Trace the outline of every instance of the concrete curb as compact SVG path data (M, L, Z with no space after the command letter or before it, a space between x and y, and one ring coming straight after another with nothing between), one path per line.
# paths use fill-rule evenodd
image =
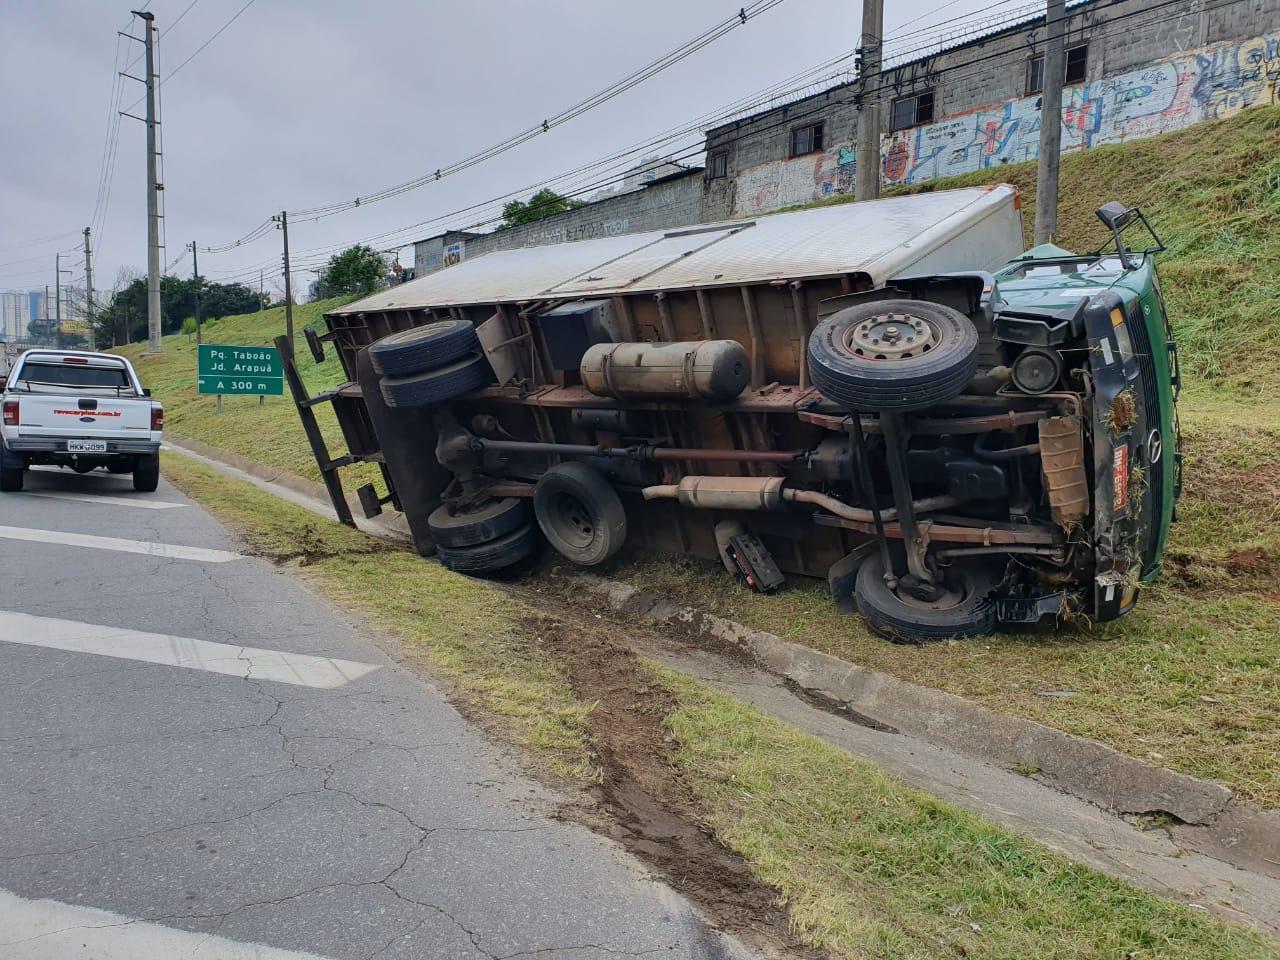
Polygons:
M184 436L165 433L163 444L178 451L242 473L261 485L271 485L293 494L295 501L311 507L320 507L314 511L336 521L327 490L321 483L308 480L283 470L271 467L245 457ZM352 492L347 492L347 499L358 528L375 535L400 540L410 539L408 527L401 514L391 511L371 520L364 519L362 506Z
M1221 785L1145 763L1099 743L1020 718L1000 714L952 694L907 682L693 608L674 605L631 585L574 572L568 577L605 601L611 609L666 624L679 623L698 633L735 646L768 670L788 680L823 701L840 705L869 723L881 725L1006 768L1030 765L1038 768L1037 776L1062 791L1120 813L1167 813L1188 824L1205 824L1226 810L1233 792Z

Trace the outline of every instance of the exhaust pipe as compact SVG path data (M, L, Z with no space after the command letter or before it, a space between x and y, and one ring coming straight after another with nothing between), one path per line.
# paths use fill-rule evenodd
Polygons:
M851 506L820 492L784 487L785 478L686 476L677 484L657 485L644 488L642 494L645 499L677 499L683 506L702 509L747 510L779 509L784 501L814 505L844 519L866 523L874 522L873 512L868 509ZM953 496L939 496L913 501L913 508L918 514L956 507L962 500ZM896 510L887 508L879 511L882 522L896 519Z

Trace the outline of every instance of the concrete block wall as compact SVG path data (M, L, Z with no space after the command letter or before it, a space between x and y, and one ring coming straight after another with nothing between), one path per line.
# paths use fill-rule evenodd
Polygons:
M678 227L702 222L703 170L695 169L655 181L638 190L611 197L529 223L484 233L451 232L415 243L415 275L419 277L465 259L496 251Z
M1272 0L1189 0L1184 4L1158 0L1097 0L1069 9L1065 45L1088 43L1086 82L1064 93L1064 150L1162 132L1275 98L1277 56L1272 39L1280 29L1280 7ZM1042 18L894 68L885 72L881 97L882 170L888 183L916 182L997 164L1034 159L1038 152L1039 96L1026 96L1028 59L1043 53L1044 29ZM852 191L856 170L854 150L857 122L853 85L846 84L707 132L707 151L726 153L727 176L708 181L702 212L710 220L753 215ZM933 90L936 122L891 133L891 110L894 99ZM824 122L824 150L790 158L791 129L820 120Z

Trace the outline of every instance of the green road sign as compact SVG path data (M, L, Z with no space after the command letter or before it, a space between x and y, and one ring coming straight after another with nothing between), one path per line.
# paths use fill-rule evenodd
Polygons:
M198 393L224 395L283 395L283 366L277 350L273 347L200 344L198 348Z

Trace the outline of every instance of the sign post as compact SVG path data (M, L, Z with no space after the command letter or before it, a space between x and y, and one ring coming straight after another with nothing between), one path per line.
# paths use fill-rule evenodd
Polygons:
M278 351L275 347L198 344L197 349L197 362L198 394L216 394L220 413L223 395L258 395L261 403L264 395L283 395L284 370Z

